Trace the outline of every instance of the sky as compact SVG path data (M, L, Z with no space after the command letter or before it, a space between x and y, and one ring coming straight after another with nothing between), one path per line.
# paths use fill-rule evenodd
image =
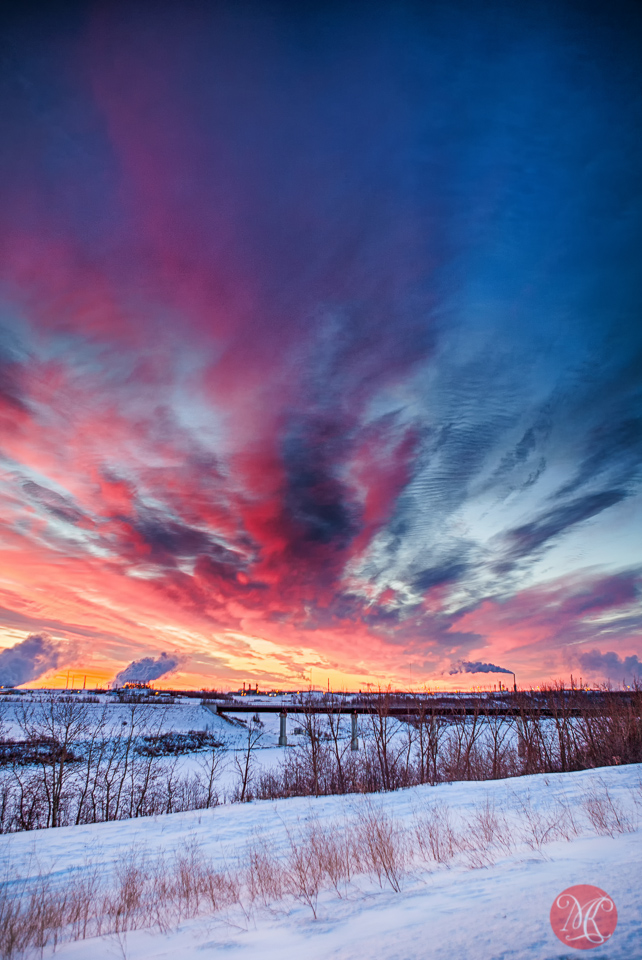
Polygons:
M131 670L161 685L231 689L245 682L279 688L387 686L440 689L495 684L510 670L525 687L572 676L593 683L630 683L642 676L642 269L642 155L641 12L637 5L580 2L506 3L193 3L76 3L17 6L3 15L0 66L0 684L64 685L68 671L97 685Z

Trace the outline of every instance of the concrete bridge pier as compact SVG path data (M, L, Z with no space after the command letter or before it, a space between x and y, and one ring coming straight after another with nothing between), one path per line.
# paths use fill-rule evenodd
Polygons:
M358 751L359 747L358 738L358 726L357 713L353 711L352 716L352 728L351 751Z
M287 715L287 711L283 710L280 713L280 725L279 746L287 746L287 734L286 727Z

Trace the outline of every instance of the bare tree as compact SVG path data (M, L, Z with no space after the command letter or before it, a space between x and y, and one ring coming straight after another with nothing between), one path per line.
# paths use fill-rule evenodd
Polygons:
M346 793L346 779L344 767L344 760L346 752L348 749L348 740L341 740L341 701L336 701L333 696L330 705L330 711L328 715L328 730L332 746L333 758L337 781L337 793Z
M262 728L251 719L248 724L246 741L242 752L235 754L234 761L239 777L239 783L237 791L239 801L243 802L250 799L251 787L254 776L254 753L264 734Z
M89 727L89 719L87 705L68 698L59 698L53 695L36 704L22 705L17 714L17 721L26 739L38 743L46 742L49 749L41 751L40 763L43 787L47 798L48 808L47 826L55 827L61 825L61 809L65 799L65 788L74 773L73 763L76 758L74 751L82 746Z
M207 809L219 803L219 797L217 789L217 785L224 768L223 752L219 746L213 746L207 756L198 760L198 765L203 775L204 787L204 791L203 806Z
M300 712L300 716L304 739L301 750L305 758L310 784L310 792L319 797L321 790L321 779L323 770L326 741L324 726L321 717L315 708L315 702L308 697L303 702Z
M401 785L399 774L399 760L406 749L407 745L396 736L399 724L391 715L390 710L391 693L389 688L383 692L380 688L373 702L375 709L369 716L370 726L378 768L381 779L381 787L385 790L394 789Z
M78 790L77 805L75 821L76 825L86 821L87 817L89 800L92 795L92 789L95 785L105 748L106 738L112 732L108 730L107 710L104 706L97 717L89 718L86 726L84 752L82 759L82 772ZM96 818L90 814L87 819L91 820Z
M412 704L413 712L410 722L416 729L416 735L415 739L417 759L416 771L419 783L436 783L438 779L438 761L440 745L445 729L445 721L435 714L434 709L429 709L425 699L417 697Z

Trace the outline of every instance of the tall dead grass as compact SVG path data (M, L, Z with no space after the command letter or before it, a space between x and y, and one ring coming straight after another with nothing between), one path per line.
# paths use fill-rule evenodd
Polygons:
M620 834L633 832L637 827L638 816L636 811L627 810L622 803L614 798L606 783L600 778L592 783L583 801L583 808L592 827L597 834L602 835L614 836Z
M247 927L256 910L279 910L294 902L304 905L316 920L323 897L361 895L364 880L398 894L408 878L442 867L486 868L519 850L534 850L545 857L545 846L555 840L572 840L584 831L613 836L636 828L638 817L637 807L617 799L601 777L590 783L581 806L584 821L563 796L533 800L530 795L508 795L500 807L489 796L472 809L457 813L441 802L424 804L408 822L396 817L373 797L360 798L343 820L325 823L316 818L284 825L282 842L257 835L235 859L212 861L194 837L173 852L133 849L109 870L96 861L62 877L30 860L21 874L8 871L0 881L0 956L6 960L38 954L63 942L111 934L122 938L129 930L146 929L168 932L189 918L212 915Z
M386 881L395 892L399 892L410 861L410 854L406 829L389 814L381 808L374 805L370 798L366 798L359 813L356 826L357 860L364 871L375 876L381 887Z

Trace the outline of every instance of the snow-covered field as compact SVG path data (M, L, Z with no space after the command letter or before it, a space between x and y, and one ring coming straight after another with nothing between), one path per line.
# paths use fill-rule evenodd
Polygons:
M175 703L157 705L152 702L150 706L153 711L154 723L160 723L160 730L183 732L194 729L204 730L209 727L226 733L230 726L206 709L195 699L186 699ZM101 696L98 703L83 703L89 717L97 719L106 709L108 724L116 726L128 722L131 716L131 705L114 701L111 697ZM40 701L33 695L21 697L19 701L2 702L2 719L7 726L7 735L17 737L21 734L18 718L22 709L32 707ZM83 700L79 697L77 701L80 705Z
M185 698L170 704L144 704L137 708L156 732L172 732L185 733L192 730L206 730L213 734L224 745L225 751L217 779L217 787L222 797L231 795L238 780L238 773L234 764L234 753L242 752L247 745L247 724L252 714L227 712L228 720L214 713L195 699ZM261 737L253 748L254 775L276 768L283 757L283 749L278 747L279 733L279 714L260 712L261 700L257 698L256 703L262 725ZM132 705L115 701L109 696L102 695L97 703L88 703L84 705L89 717L97 720L107 710L107 724L115 730L131 722ZM38 696L24 697L17 701L0 702L0 719L5 726L6 736L20 739L22 734L18 718L22 709L32 707L38 703ZM178 757L178 769L181 774L198 769L201 755L196 752ZM289 746L295 746L303 739L294 732L300 727L296 714L289 712L287 730ZM347 717L343 722L345 740L350 738L349 722ZM245 699L249 703L253 702L250 697Z
M166 933L143 929L58 945L56 955L60 960L176 958L191 960L222 955L231 960L285 960L304 957L344 960L490 960L557 960L579 954L556 939L548 921L554 898L570 885L591 884L604 889L614 900L620 921L612 938L590 954L598 960L642 959L642 894L641 766L622 766L570 774L524 777L506 781L470 782L419 787L372 797L330 797L225 805L206 811L0 836L0 865L5 868L51 872L61 885L93 863L106 877L135 851L152 859L161 851L167 859L189 848L216 866L243 872L249 845L260 842L273 858L286 857L291 837L305 834L313 823L339 837L346 823L357 823L368 809L386 813L405 834L409 859L401 874L399 893L371 872L357 871L340 896L326 884L319 895L316 920L307 906L290 895L265 905L247 902L185 921ZM503 820L505 834L486 847L482 859L464 845L444 864L419 855L416 827L431 809L448 810L451 823L463 838L475 814L492 807ZM611 836L589 814L586 800L591 796L598 798L596 812L611 816ZM619 827L612 818L613 810L621 817Z

